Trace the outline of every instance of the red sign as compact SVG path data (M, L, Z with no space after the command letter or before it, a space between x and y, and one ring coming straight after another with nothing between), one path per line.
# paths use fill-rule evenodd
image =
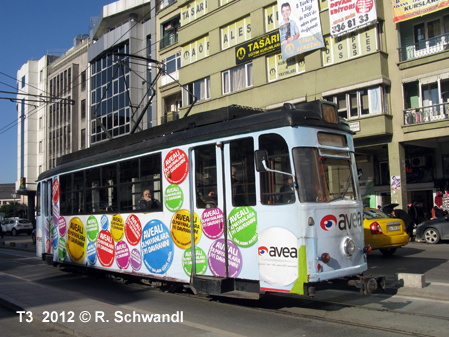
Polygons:
M55 204L58 203L59 199L59 194L60 190L59 183L57 178L56 177L53 183L52 190L53 197L53 201Z
M126 219L125 226L125 233L129 244L134 246L138 244L140 241L142 233L142 228L141 223L139 219L136 215L132 214Z
M168 182L172 184L178 184L184 181L188 174L189 166L188 158L185 152L179 149L175 149L170 151L165 158L164 163L164 174Z
M102 265L106 267L110 267L114 261L115 253L115 249L114 244L111 233L108 231L101 230L99 234L99 237L96 244L97 252L99 261Z

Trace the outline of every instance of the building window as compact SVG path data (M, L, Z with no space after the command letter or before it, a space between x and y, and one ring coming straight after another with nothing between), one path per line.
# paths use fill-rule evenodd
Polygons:
M251 39L251 17L247 15L247 17L233 23L225 27L221 28L221 32L222 50L224 50L234 46L250 39Z
M299 55L290 58L286 60L283 59L281 54L278 54L267 57L267 77L269 82L278 80L305 72L305 64L304 55Z
M223 94L228 94L240 90L253 86L253 77L252 62L222 72L223 90Z
M84 91L86 88L86 71L83 71L81 74L81 91Z
M80 116L82 120L86 118L86 100L82 100L81 102L80 109Z
M130 75L128 66L118 66L119 57L113 54L129 54L129 44L127 43L114 50L110 50L108 54L92 63L91 70L91 104L90 108L92 123L91 142L94 143L107 139L107 133L101 128L102 124L112 137L120 136L129 133L130 129L129 87ZM121 62L129 62L122 58Z
M81 131L81 144L80 142L81 149L84 149L86 146L86 131L87 130L83 129Z
M162 85L165 85L179 79L179 69L181 66L181 52L178 52L163 60L163 61L165 65L165 73L162 75L161 80Z
M222 6L235 0L220 0L220 6Z
M378 86L369 88L361 89L345 93L341 93L334 96L325 97L326 100L336 103L340 117L347 119L359 118L364 116L373 115L384 113L387 113L388 109L386 103L386 96L385 88Z
M180 25L180 18L181 17L177 16L166 22L161 25L161 34L160 47L161 49L174 44L178 42L178 29Z
M25 76L23 76L21 82L22 88L26 87L25 86Z
M210 99L210 77L207 77L184 86L183 97L183 106L191 105L194 101L194 97L196 97L196 102L205 100Z

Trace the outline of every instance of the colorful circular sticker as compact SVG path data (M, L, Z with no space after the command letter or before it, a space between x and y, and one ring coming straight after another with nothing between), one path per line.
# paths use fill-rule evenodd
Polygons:
M131 251L130 258L130 263L133 270L134 271L136 271L140 270L142 263L142 258L140 252L137 248L135 248Z
M178 247L182 249L188 249L191 245L191 236L190 213L188 210L183 209L175 213L172 218L171 223L171 236L174 242ZM195 244L197 244L201 236L201 223L195 212L194 214L194 222L195 240Z
M225 259L226 259L224 238L222 238L215 241L211 246L208 253L208 265L212 272L215 276L219 276L226 277L226 270ZM228 267L229 277L237 277L241 270L242 264L242 256L240 251L237 245L228 239Z
M179 149L174 149L169 152L166 156L164 162L164 173L165 177L169 183L174 184L179 184L184 181L188 174L189 166L188 158L185 152Z
M257 215L254 209L250 207L239 207L233 209L230 214L228 219L229 223L228 231L231 239L238 245L242 247L248 247L253 245L257 240Z
M64 217L60 217L58 223L58 228L60 237L64 237L66 233L67 229L67 225L66 221Z
M87 260L90 265L95 265L95 264L97 260L97 252L96 248L95 243L91 242L89 242L87 248Z
M170 211L175 212L181 209L183 202L183 193L181 188L177 185L170 185L166 188L164 196L165 207Z
M78 217L75 217L70 220L68 228L67 239L67 249L70 259L74 262L78 263L82 263L84 259L86 252L86 232L84 226L82 222Z
M53 248L56 250L58 246L58 229L54 224L51 228L51 239L53 243Z
M205 253L201 248L197 247L195 247L196 259L195 263L196 267L196 275L202 275L206 272L207 268L207 257ZM191 275L192 271L192 259L191 248L189 248L184 252L182 260L182 266L185 273L189 276Z
M277 227L272 227L265 230L260 234L258 244L259 244L258 251L259 272L262 280L272 285L281 286L285 286L294 282L298 277L298 240L294 234L285 228Z
M118 242L121 241L124 235L124 223L123 219L120 214L116 214L112 216L111 225L111 234L114 240L114 241Z
M111 266L114 260L115 253L115 249L113 239L110 232L102 230L99 234L99 237L96 243L98 259L102 266L109 267Z
M67 255L67 253L66 242L64 238L60 238L58 242L58 254L61 261L65 261L64 260Z
M208 238L215 239L219 237L223 234L224 230L224 216L222 211L218 207L213 209L207 209L203 212L201 221L203 232Z
M137 245L140 241L141 237L142 229L141 223L139 219L136 215L132 214L131 213L126 220L125 225L125 232L128 243L133 246Z
M141 250L144 263L150 272L157 274L164 274L169 268L173 260L174 251L174 247L173 243L170 239L170 234L166 226L159 220L151 220L145 225L142 236L141 245Z
M57 223L60 215L59 208L59 203L55 203L54 205L53 203L52 214L55 219L55 223Z
M102 215L101 218L101 229L105 231L108 230L109 226L109 221L107 216L106 215Z
M92 242L96 242L98 238L99 232L99 225L97 220L95 216L89 216L86 227L87 227L87 236L89 241Z
M130 252L127 243L124 241L120 241L116 246L115 248L116 252L116 262L119 268L123 269L127 269L129 265L130 261Z
M53 202L55 205L59 200L59 192L60 192L58 179L56 177L55 179L52 186Z

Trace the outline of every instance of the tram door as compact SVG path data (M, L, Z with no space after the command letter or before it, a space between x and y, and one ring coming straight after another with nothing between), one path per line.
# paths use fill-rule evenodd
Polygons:
M252 137L248 137L227 142L218 142L194 148L192 155L193 167L193 181L191 185L195 213L201 219L202 237L195 245L196 265L196 276L202 275L230 279L240 277L247 272L242 270L243 265L242 248L247 242L239 242L240 246L234 242L241 239L236 231L230 231L228 227L234 225L230 219L242 219L238 216L233 216L245 207L256 205L254 157L254 141ZM207 266L202 262L207 259ZM205 260L199 259L203 255Z

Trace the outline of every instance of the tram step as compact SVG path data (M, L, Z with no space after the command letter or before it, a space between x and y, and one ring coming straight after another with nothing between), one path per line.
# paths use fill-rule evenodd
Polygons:
M229 278L208 276L193 276L192 285L198 293L213 295L217 295L229 297L258 299L260 290L259 281Z

